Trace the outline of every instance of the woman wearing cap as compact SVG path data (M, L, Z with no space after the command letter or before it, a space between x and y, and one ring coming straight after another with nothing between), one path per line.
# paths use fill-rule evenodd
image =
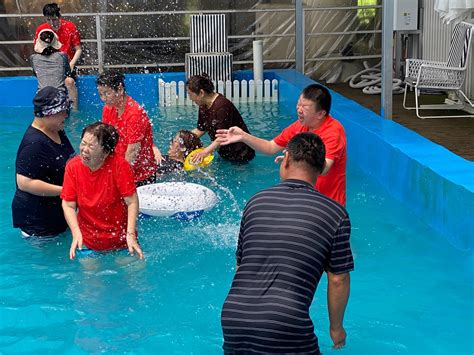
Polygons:
M74 259L76 255L76 249L82 250L84 244L87 255L90 250L101 252L114 250L127 249L132 255L135 251L139 258L143 259L143 254L137 241L136 224L138 213L138 199L132 170L129 163L122 156L114 154L119 137L119 133L112 125L96 122L86 127L82 133L80 147L80 156L76 156L67 163L61 197L64 214L73 236L70 252L70 259Z
M30 56L30 60L34 74L38 80L38 91L45 87L50 86L66 90L65 82L66 76L70 75L71 70L68 61L67 55L59 51L61 44L58 40L57 36L51 29L44 29L39 32L37 40L34 47L35 53Z
M66 92L53 87L46 87L37 93L33 101L35 118L26 131L18 149L16 160L16 190L12 204L13 226L20 229L24 237L53 237L62 233L68 228L63 213L59 196L61 192L66 162L74 154L74 150L64 131L64 123L69 114L70 106L71 105Z

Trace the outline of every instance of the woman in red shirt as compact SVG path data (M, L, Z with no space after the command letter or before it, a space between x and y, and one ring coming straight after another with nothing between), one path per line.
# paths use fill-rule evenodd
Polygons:
M67 163L61 197L63 201L62 205L66 220L71 230L73 239L70 250L70 260L75 258L77 248L82 249L83 245L94 251L103 251L118 250L127 248L132 256L135 251L139 258L143 259L143 253L137 241L136 224L138 213L138 199L132 170L128 162L121 156L113 154L119 137L117 130L110 125L97 122L86 127L82 133L80 147L80 155L72 159Z

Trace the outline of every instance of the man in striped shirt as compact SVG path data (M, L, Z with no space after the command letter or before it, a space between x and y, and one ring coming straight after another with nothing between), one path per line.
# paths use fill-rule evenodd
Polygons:
M331 336L335 349L345 345L346 333L343 327L343 318L349 295L350 281L349 272L353 270L354 264L349 241L351 228L348 214L340 204L316 191L313 186L324 166L325 150L323 142L315 133L296 134L289 142L280 166L281 183L254 195L247 204L242 217L236 255L237 259L237 269L231 288L223 306L221 317L224 339L223 347L225 354L280 353L320 354L313 324L309 316L309 309L319 281L325 270L328 276L328 287L327 294Z

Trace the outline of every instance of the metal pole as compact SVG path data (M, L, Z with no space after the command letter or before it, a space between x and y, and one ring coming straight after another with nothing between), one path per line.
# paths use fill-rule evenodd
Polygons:
M296 70L304 74L305 59L304 46L304 17L303 0L296 0L295 3L295 54Z
M101 26L101 22L100 15L95 15L96 30L97 44L97 48L98 62L99 72L102 73L104 69L103 56L103 50L102 45L103 45L102 41Z
M394 13L393 15L394 7L394 0L384 0L383 3L382 32L382 68L381 103L381 116L392 120L392 77L393 55L393 33Z

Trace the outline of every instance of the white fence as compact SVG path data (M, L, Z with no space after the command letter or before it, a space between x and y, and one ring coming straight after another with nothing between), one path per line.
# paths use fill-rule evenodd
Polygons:
M256 102L278 102L278 82L275 78L271 81L267 79L263 81L259 80L256 81L252 80L247 81L245 80L240 81L236 80L232 81L219 81L213 85L217 88L217 92L222 94L228 99L235 103ZM175 82L165 82L161 79L158 79L159 106L191 105L192 101L186 96L185 84L183 81Z

